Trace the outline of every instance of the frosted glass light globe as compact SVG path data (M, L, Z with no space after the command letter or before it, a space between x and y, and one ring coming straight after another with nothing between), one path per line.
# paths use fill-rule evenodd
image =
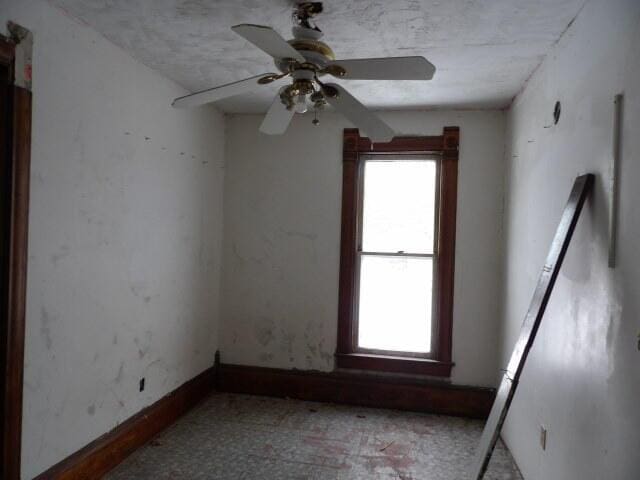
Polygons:
M299 95L295 97L294 107L294 111L301 114L306 113L308 109L306 101L306 96L304 95Z

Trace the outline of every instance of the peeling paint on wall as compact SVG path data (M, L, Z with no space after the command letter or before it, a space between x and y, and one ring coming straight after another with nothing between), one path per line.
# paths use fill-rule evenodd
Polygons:
M637 453L640 446L638 399L640 395L640 373L636 343L640 325L640 263L637 253L640 225L637 206L640 199L635 183L640 176L640 138L637 134L640 123L640 4L635 0L612 0L605 2L589 2L513 103L507 118L508 191L506 198L505 282L502 347L505 356L513 346L535 277L544 259L546 245L566 199L566 192L577 173L596 173L596 186L579 222L538 334L539 340L532 350L502 434L526 479L640 479L640 464ZM609 229L609 185L612 143L613 94L625 91L621 169L619 262L615 270L608 268ZM544 451L531 447L541 424L547 426L552 447ZM558 124L548 129L556 99L562 100L562 116Z
M16 43L14 65L15 69L14 74L14 81L15 85L25 89L31 91L32 87L32 62L33 40L33 35L29 30L22 26L10 21L7 24L7 28L13 41Z
M269 137L258 133L261 116L235 115L228 117L227 164L225 179L225 234L221 339L222 362L279 368L329 371L333 369L336 344L342 172L342 129L351 125L338 116L328 113L321 129L314 128L305 117L294 119L290 131L280 137ZM494 172L503 170L504 114L499 111L479 112L383 112L384 118L401 134L439 135L444 125L459 125L461 129L461 152L458 207L459 211L454 316L454 383L494 385L498 380L497 325L499 301L495 294L499 285L501 225L503 178Z
M42 306L41 313L41 324L40 331L44 340L45 346L47 350L51 350L53 343L52 339L51 326L52 320L55 320L50 315L46 309Z
M146 68L91 29L77 24L44 1L8 1L0 9L0 26L11 20L34 31L33 121L25 359L22 477L33 478L212 365L217 344L222 210L224 119L213 107L186 112L172 109L169 100L186 93L184 89ZM139 378L146 377L147 387L139 393Z

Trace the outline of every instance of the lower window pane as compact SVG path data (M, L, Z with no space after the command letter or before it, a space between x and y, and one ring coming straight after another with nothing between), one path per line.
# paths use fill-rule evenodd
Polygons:
M358 330L358 346L362 348L403 352L428 353L431 349L432 283L432 258L421 258L369 256L363 254L361 258Z

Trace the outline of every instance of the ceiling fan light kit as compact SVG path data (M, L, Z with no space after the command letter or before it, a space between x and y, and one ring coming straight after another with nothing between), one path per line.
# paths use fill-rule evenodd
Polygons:
M312 124L319 125L318 114L329 104L368 135L375 142L389 142L395 134L390 127L342 87L334 83L325 83L319 79L327 75L345 80L431 80L436 68L422 56L336 60L331 48L321 40L323 33L311 20L324 9L321 2L301 2L294 8L292 16L294 25L292 29L293 39L287 41L270 27L250 24L243 24L232 27L233 31L272 57L279 73L266 73L199 92L175 99L171 105L178 108L198 106L225 98L256 90L267 84L278 82L287 77L291 78L291 83L280 88L260 127L261 132L271 135L284 134L295 113L302 114L312 109L314 113Z

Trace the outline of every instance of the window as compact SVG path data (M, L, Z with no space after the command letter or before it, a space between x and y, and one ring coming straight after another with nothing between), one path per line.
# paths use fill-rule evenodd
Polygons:
M357 269L356 348L378 352L399 352L415 354L429 354L432 350L432 304L436 229L437 159L420 156L377 155L363 158L364 164L362 191L362 214L360 218L361 246L358 250Z
M457 163L459 129L447 126L442 137L400 137L387 144L372 144L354 129L346 129L344 136L343 194L339 321L337 367L449 376L451 369L451 328Z

